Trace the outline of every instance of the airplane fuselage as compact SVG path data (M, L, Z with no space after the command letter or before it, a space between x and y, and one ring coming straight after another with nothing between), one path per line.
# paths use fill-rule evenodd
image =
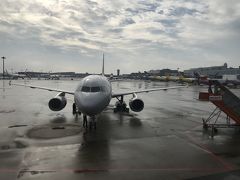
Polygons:
M102 75L91 75L82 79L74 93L74 100L78 110L79 111L86 115L90 116L94 116L98 114L104 110L109 104L111 100L112 96L112 88L110 83L106 77Z

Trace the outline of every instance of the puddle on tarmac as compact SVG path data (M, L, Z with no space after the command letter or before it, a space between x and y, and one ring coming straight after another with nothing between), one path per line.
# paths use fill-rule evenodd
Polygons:
M62 125L56 124L48 124L50 125L36 126L32 128L33 129L28 130L27 134L26 134L28 138L39 139L49 139L60 138L68 136L73 136L78 134L82 132L83 130L84 129L80 126L75 124L60 124Z

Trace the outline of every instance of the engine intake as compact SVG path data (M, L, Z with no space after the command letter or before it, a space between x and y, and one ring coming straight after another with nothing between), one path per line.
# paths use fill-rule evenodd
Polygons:
M59 111L61 110L66 106L67 102L66 97L65 99L64 93L61 93L59 94L55 97L50 100L48 104L49 108L53 111Z
M137 112L139 112L143 110L144 106L144 102L140 99L135 97L136 98L132 98L129 102L129 105L132 111Z

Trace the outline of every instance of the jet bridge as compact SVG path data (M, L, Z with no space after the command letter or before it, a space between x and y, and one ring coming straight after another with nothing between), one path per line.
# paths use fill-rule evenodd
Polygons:
M208 92L200 92L199 95L199 100L204 101L209 101L213 103L216 107L212 113L211 113L207 119L203 119L203 127L206 129L211 128L212 132L211 134L213 138L215 132L217 132L217 128L231 128L240 127L240 101L239 97L238 97L227 88L216 80L212 80L209 85L208 90ZM224 122L219 120L219 118L222 112L226 114L226 121Z

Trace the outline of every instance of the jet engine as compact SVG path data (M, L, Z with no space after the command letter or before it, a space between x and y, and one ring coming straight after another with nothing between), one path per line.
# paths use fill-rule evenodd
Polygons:
M65 95L66 94L62 92L58 94L58 95L51 99L50 100L48 104L49 108L53 111L59 111L61 110L66 106L67 102Z
M134 93L134 96L131 100L130 98L129 105L132 111L137 112L138 112L142 111L144 107L144 103L141 99L137 98L137 97Z

